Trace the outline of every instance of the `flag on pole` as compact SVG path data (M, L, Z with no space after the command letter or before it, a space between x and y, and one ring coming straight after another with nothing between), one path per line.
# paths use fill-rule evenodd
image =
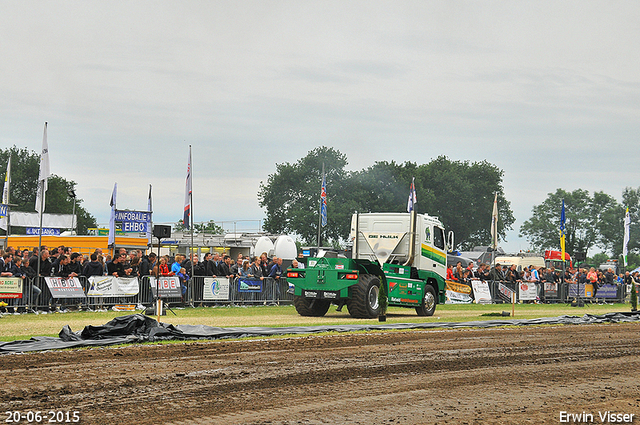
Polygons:
M491 230L492 246L493 250L497 250L498 240L498 218L497 195L497 191L494 198L493 211L492 209Z
M189 150L187 172L186 181L184 210L183 221L184 228L187 230L190 228L191 204L192 185L191 172L191 146L189 146Z
M150 219L148 223L147 224L147 229L146 233L148 241L148 246L152 246L152 218L151 220L152 214L152 186L150 183L149 187L148 202L148 210L150 213Z
M562 261L565 261L566 257L565 256L565 237L566 231L565 226L566 222L565 209L565 202L563 198L562 200L561 218L560 229L560 239L561 251L562 255L561 257Z
M321 216L321 224L324 228L327 224L327 204L326 181L326 177L323 171L322 185L321 188L321 206L320 210Z
M413 177L412 182L410 186L410 190L407 207L407 212L411 212L414 208L416 203L417 203L417 199L415 187L415 177Z
M7 170L4 184L0 210L0 228L8 231L7 224L8 209L9 199L10 173L11 167L11 153L9 150L9 157L7 166Z
M10 180L11 160L11 156L9 152L9 157L7 166L7 170L4 185L2 199L2 204L8 205L9 201L9 188Z
M115 219L116 203L117 185L117 181L114 186L110 202L111 209L111 213L109 225L108 244L110 246L115 245Z
M45 198L45 193L48 187L47 181L50 176L50 168L48 148L47 137L47 123L45 122L40 163L38 186L36 196L35 210L40 213L44 212Z
M622 252L624 261L624 265L626 268L628 264L627 260L628 252L628 243L630 239L630 220L629 209L627 206L624 221L624 231L623 250Z

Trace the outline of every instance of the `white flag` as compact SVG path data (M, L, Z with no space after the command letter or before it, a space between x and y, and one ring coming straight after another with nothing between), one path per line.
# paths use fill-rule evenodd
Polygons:
M624 233L623 250L622 252L624 261L624 265L625 267L629 264L627 263L628 247L628 243L630 239L630 221L629 208L627 207L624 219Z
M44 212L45 200L45 196L48 186L47 182L50 175L50 167L47 138L47 123L45 122L40 163L38 186L36 196L35 210L40 213Z
M109 225L108 243L109 247L115 243L115 218L116 204L117 186L117 182L116 182L113 189L112 196L110 202L111 209L111 213Z
M189 152L188 161L186 182L185 193L185 199L183 219L183 225L186 230L189 230L190 226L191 210L192 181L191 170L191 146L189 146Z
M148 210L150 213L150 219L148 223L147 221L147 231L146 233L148 241L148 246L152 246L152 219L151 221L152 213L152 186L150 183L149 187L148 202Z
M493 209L492 214L491 227L492 247L494 250L497 249L498 241L498 217L497 196L497 192L495 195Z

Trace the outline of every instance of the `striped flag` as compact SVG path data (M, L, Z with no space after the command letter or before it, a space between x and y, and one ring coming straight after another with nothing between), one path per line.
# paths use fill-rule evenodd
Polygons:
M117 185L117 181L114 186L110 202L111 212L109 225L108 244L110 246L115 244L115 217L116 205Z
M560 242L562 255L561 258L564 263L565 257L565 244L566 240L565 239L566 231L565 226L566 222L565 207L565 202L563 198L562 201L561 217L560 230Z
M189 150L187 172L186 181L184 210L183 221L184 228L187 230L190 228L191 204L192 187L191 166L191 146L189 146Z
M623 253L624 264L625 268L628 264L627 260L628 252L628 243L630 239L630 220L629 209L627 206L624 221L624 231L623 248L622 255Z
M321 190L321 206L320 210L321 216L321 224L323 228L327 225L327 204L326 181L326 177L323 171L323 176Z
M148 210L150 213L150 219L148 223L147 224L147 231L146 233L148 241L148 246L152 246L152 218L151 220L152 214L152 186L150 183L149 187L148 202Z
M411 212L414 208L416 203L417 203L417 199L415 187L415 177L414 177L410 186L410 191L409 195L407 208L407 212Z

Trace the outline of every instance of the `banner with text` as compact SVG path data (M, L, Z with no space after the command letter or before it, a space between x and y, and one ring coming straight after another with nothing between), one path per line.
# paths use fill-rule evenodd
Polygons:
M203 300L208 301L229 301L229 282L228 278L219 278L205 277L204 280L203 296Z
M87 292L87 296L94 297L132 296L138 295L139 291L139 283L137 277L125 277L103 276L91 276L89 279L89 288Z
M182 295L181 287L179 279L177 276L159 276L157 283L155 277L149 277L149 281L151 290L154 297L157 297L156 293L159 288L159 294L161 298L171 298L175 297L180 298Z
M140 232L145 233L150 226L151 220L151 212L142 211L115 210L115 221L121 223L121 228L123 232Z
M19 278L11 277L0 277L0 299L5 298L9 298L13 299L22 298L23 284L23 279Z
M492 299L489 286L487 282L485 282L478 280L472 280L472 285L474 296L474 302L480 304L492 304Z
M53 298L85 298L85 294L78 278L76 277L69 278L55 277L45 277L45 280Z
M262 292L263 281L258 279L242 278L238 278L238 292Z
M471 287L467 285L447 280L446 283L446 298L445 303L449 304L466 303L472 303L471 292Z

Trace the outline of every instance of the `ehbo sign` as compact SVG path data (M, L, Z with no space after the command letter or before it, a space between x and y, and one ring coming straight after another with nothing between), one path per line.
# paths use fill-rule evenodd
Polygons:
M151 220L151 212L143 211L116 210L115 215L115 221L122 223L122 232L147 232L147 230L150 226Z

